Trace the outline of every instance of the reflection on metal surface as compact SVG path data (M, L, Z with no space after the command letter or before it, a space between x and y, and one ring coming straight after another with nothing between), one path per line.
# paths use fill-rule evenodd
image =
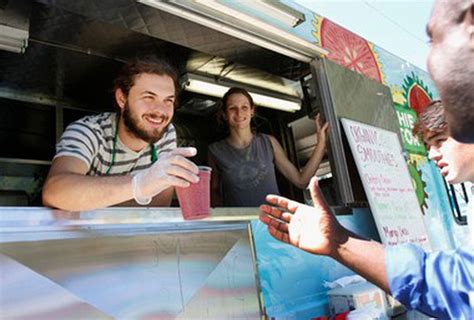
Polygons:
M246 237L242 237L234 245L207 278L204 284L191 300L187 304L177 319L187 319L204 317L214 319L234 318L243 319L255 319L259 318L259 312L258 301L255 297L255 282L254 271L252 267L252 257L249 249L249 242ZM209 304L212 304L213 308L209 308Z
M4 255L0 254L0 280L1 284L0 297L0 311L2 319L30 319L34 318L51 319L68 318L69 320L73 314L74 318L91 319L109 319L112 318L92 307L57 284L27 268L19 263Z
M183 219L179 208L110 208L93 211L77 212L69 212L45 208L23 207L0 207L0 229L1 235L0 242L34 241L51 239L84 238L111 235L115 236L122 235L153 234L159 232L165 233L174 232L191 232L195 230L203 231L232 230L245 228L249 221L258 217L258 208L227 208L211 209L211 216L205 219L189 221Z
M173 209L168 209L168 218L156 216L158 211L150 210L148 217L144 214L147 210L112 209L86 213L55 212L47 209L37 209L30 212L35 219L29 218L27 214L18 212L15 219L10 209L0 210L0 252L8 256L49 280L66 292L89 304L90 308L113 318L204 319L221 319L225 318L258 319L261 314L256 284L254 263L249 241L248 222L241 216L224 222L215 220L187 222L172 214ZM57 234L50 237L34 237L28 233L41 233L41 228L50 229L42 232ZM135 229L140 224L150 225L145 233L141 228ZM4 302L8 308L14 308L11 300ZM20 302L24 299L16 287ZM2 273L6 265L0 260ZM213 224L219 227L216 231L212 231ZM127 222L120 225L119 218ZM71 238L67 232L77 234ZM113 226L121 228L107 228Z

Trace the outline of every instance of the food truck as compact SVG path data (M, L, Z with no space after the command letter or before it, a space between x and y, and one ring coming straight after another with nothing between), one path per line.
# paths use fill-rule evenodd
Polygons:
M1 272L0 311L3 319L17 318L244 319L296 319L323 318L337 312L327 284L354 273L329 258L310 255L273 239L258 220L259 208L213 207L209 219L184 221L176 198L170 208L140 207L114 207L84 212L67 212L41 206L41 190L55 152L55 145L68 124L87 115L113 110L112 82L123 63L143 53L168 57L179 69L181 90L173 121L180 146L194 146L199 150L193 161L201 165L207 164L207 146L225 135L216 124L217 103L229 86L239 86L258 96L256 130L276 136L291 161L301 168L317 143L313 118L319 112L330 125L327 155L316 173L325 197L342 224L357 233L390 245L414 241L429 250L451 249L466 241L468 234L466 216L471 184L447 185L435 164L428 160L425 145L410 133L418 112L439 95L427 73L335 23L289 0L232 1L228 0L106 0L0 0L0 267ZM310 196L277 176L281 195L310 204ZM397 315L396 303L388 298L381 307L387 316Z

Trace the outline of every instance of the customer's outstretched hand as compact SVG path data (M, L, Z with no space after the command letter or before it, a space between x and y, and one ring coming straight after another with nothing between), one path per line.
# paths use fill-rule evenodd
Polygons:
M335 217L331 212L319 188L317 178L313 177L309 185L314 207L308 206L295 201L290 200L284 197L273 195L268 195L266 199L271 205L264 204L259 207L261 211L260 220L268 226L268 230L272 236L279 240L290 244L308 252L321 255L333 255L339 244L344 243L347 239L347 231L340 225Z

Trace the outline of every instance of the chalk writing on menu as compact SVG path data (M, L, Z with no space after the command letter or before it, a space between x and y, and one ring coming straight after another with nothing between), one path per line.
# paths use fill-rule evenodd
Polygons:
M397 134L387 130L346 119L341 119L351 149L374 217L381 240L385 245L390 246L409 242L418 244L426 249L430 249L421 209L420 209L405 160L403 156L401 146Z

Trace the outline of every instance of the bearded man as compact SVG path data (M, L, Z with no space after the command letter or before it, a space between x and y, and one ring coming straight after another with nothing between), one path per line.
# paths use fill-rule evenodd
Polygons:
M43 189L43 205L73 211L90 210L115 205L133 200L142 205L150 204L169 207L174 187L187 187L191 183L198 181L198 167L186 158L196 154L196 148L176 148L176 132L171 122L173 116L177 93L177 72L168 62L154 58L130 61L124 65L114 84L115 99L118 109L117 113L103 113L85 117L70 124L66 129L56 147L56 153Z

